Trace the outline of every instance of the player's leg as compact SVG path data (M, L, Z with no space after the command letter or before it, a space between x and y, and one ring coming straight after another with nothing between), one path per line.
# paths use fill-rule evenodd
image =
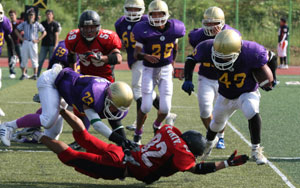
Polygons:
M157 117L153 124L154 133L156 133L157 130L160 129L162 121L164 120L169 113L171 109L171 105L173 92L173 87L172 74L173 68L171 64L170 65L164 66L159 69L162 69L156 73L160 75L156 75L156 76L160 76L158 86L159 91L160 95L160 100L159 109L157 115Z
M46 46L41 46L40 53L38 57L38 69L37 76L40 76L41 71L44 63L44 61L47 55L48 49L48 47Z
M136 102L136 109L137 114L140 109L142 101L142 93L141 88L142 80L143 62L141 61L136 61L136 62L132 64L131 68L132 78L131 82L134 98L134 99ZM129 130L135 130L136 128L136 121L134 121L134 123L125 127Z
M213 109L213 118L207 131L206 137L207 141L205 151L204 149L204 154L203 159L206 159L210 154L212 149L216 143L217 141L216 137L217 133L224 129L225 126L229 118L233 115L237 108L236 100L231 100L227 99L221 95L219 94L216 100L216 102Z
M134 140L134 142L139 143L140 143L141 138L143 130L142 129L145 121L147 117L147 113L151 111L153 101L152 99L152 95L154 88L153 73L154 69L150 67L147 67L143 66L142 83L142 102L140 110L138 111L137 118L137 127L135 131Z
M257 91L243 94L239 97L238 102L239 107L242 111L244 115L248 120L250 134L252 147L251 157L255 160L257 164L263 164L267 163L267 159L266 158L262 153L262 147L260 146L261 138L261 118L259 112L260 94L258 90Z
M288 41L284 41L283 44L284 42L283 53L283 61L284 67L282 68L287 69L288 69L287 58L287 51Z

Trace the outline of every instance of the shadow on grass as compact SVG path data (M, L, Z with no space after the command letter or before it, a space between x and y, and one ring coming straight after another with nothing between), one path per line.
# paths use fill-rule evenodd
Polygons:
M69 183L49 182L28 182L24 181L4 183L1 185L1 188L22 188L22 187L26 188L30 187L31 188L42 188L40 187L47 188L52 188L57 187L62 188L67 187L74 188L78 187L79 188L127 188L131 187L136 188L143 188L147 185L143 183L133 183L125 185L121 185L105 184L101 184L100 180L90 180L95 182L99 181L99 184L94 183L89 184L83 183Z

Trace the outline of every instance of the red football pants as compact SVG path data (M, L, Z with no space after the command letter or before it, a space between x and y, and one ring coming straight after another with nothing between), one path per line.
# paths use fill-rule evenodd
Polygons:
M86 149L86 152L81 152L74 150L70 147L66 150L58 154L58 158L66 165L74 167L76 171L97 179L100 178L106 179L110 179L123 178L126 167L122 162L124 155L122 148L113 144L108 144L100 140L93 135L89 134L87 130L79 132L73 131L73 135L77 143L81 146Z

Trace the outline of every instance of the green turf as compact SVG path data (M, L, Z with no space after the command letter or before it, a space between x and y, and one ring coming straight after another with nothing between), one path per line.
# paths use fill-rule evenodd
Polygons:
M80 174L76 172L71 168L64 165L57 159L56 155L50 152L42 145L13 143L10 148L0 145L0 187L6 187L10 188L21 187L87 187L91 188L96 187L110 188L117 187L144 187L144 184L128 177L125 181L116 180L112 181L96 180ZM274 91L267 93L262 91L261 113L263 119L262 142L265 148L265 154L268 156L300 157L298 136L299 116L299 86L285 86L283 82L288 79L280 77L281 84ZM286 187L285 183L268 165L258 166L252 161L243 166L225 169L216 173L205 175L195 175L188 173L178 173L173 176L166 178L162 178L157 182L145 187L249 187ZM36 81L30 80L21 81L5 79L9 76L7 69L3 68L3 87L0 93L0 107L6 112L6 116L0 119L3 121L9 121L29 113L34 113L40 106L32 102L32 97L37 91L36 86ZM205 131L199 117L199 111L196 97L193 95L189 96L180 89L182 82L178 80L174 80L174 91L172 112L179 114L175 125L183 131L191 129L195 129L200 130L204 135ZM250 148L229 128L227 128L225 138L227 146L226 150L218 150L214 149L210 160L224 160L237 148L239 153L250 154ZM299 161L279 161L273 160L274 164L283 172L296 187L300 187L300 168ZM247 122L241 114L237 113L232 117L231 121L243 134L249 140L249 134L247 128ZM151 125L155 118L155 110L152 109L145 125L145 130L142 141L145 144L153 135ZM69 143L73 141L70 127L65 124L60 140ZM128 115L123 121L124 125L131 124L135 118L135 104L133 104ZM119 80L123 80L129 83L131 78L129 71L116 71L116 75ZM128 138L132 138L133 132L126 131ZM90 132L104 139L91 128ZM43 152L24 152L24 150L35 150ZM300 80L299 76L292 79ZM8 151L2 151L8 149Z

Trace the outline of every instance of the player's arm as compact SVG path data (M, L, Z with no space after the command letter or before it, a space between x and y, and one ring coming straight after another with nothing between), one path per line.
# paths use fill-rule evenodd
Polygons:
M242 165L246 163L249 159L250 158L246 155L240 155L236 156L237 152L236 149L234 152L227 160L218 162L206 163L204 162L195 164L193 167L188 170L189 171L195 174L205 174L212 173L225 168L230 167Z
M71 67L75 72L76 70L76 62L77 60L76 53L69 51L68 55L67 56L67 60L70 68Z
M155 56L147 54L142 52L143 46L143 44L137 41L135 47L134 54L134 58L137 60L143 60L147 61L151 63L157 63L159 62L159 58Z
M177 40L176 38L174 47L173 52L173 63L172 61L173 68L176 60L178 49L178 38Z
M194 68L196 64L196 62L193 57L193 55L190 55L186 57L186 59L184 67L184 76L185 80L182 86L182 89L190 95L191 95L192 91L194 91L194 86L192 82Z
M273 74L271 70L268 65L269 64L266 64L261 67L253 70L253 74L254 78L259 85L262 89L268 91L272 90L273 84L274 79Z
M90 52L90 51L85 53L86 58L88 61L92 61L95 66L103 66L104 64L108 64L113 65L120 64L122 61L122 56L119 49L116 48L112 50L111 51L108 55L104 55L100 52L96 53L94 52Z

